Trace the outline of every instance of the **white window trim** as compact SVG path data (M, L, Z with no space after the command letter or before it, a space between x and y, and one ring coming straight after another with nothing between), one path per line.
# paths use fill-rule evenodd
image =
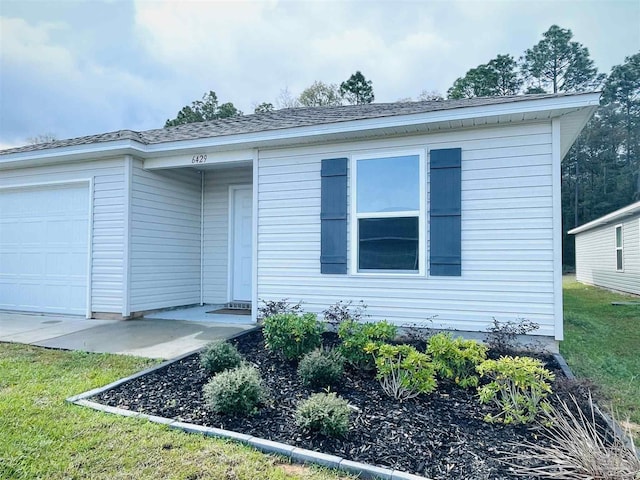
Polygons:
M624 233L623 224L619 224L615 226L614 231L615 258L615 264L617 272L624 272ZM617 261L618 251L622 252L621 253L621 268L618 268ZM618 248L617 239L617 231L620 227L620 238L621 244Z
M412 149L410 150L390 150L366 152L351 156L349 170L349 232L349 276L356 276L393 277L391 278L422 277L426 276L426 256L427 252L426 241L426 149ZM404 156L419 156L419 209L417 213L419 225L419 237L418 241L419 257L418 271L395 271L391 270L369 271L358 271L358 245L358 218L392 218L412 216L416 216L416 210L405 211L366 213L358 216L356 203L357 193L357 161L362 160L377 159Z

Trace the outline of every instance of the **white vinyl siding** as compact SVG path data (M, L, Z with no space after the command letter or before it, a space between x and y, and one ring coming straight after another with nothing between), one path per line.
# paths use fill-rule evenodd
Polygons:
M43 185L55 183L92 179L93 183L92 253L91 266L91 293L91 312L120 313L122 309L123 295L123 261L124 227L123 216L125 201L123 158L96 160L36 167L9 169L0 171L0 187L27 185Z
M576 279L584 283L620 291L640 295L640 215L635 215L624 220L621 225L622 229L623 251L623 271L618 271L616 263L616 228L620 223L606 225L576 234Z
M148 171L144 170L140 161L134 161L131 190L130 297L130 311L134 312L200 303L201 257L201 178L199 173L191 169L183 169Z
M237 167L239 168L217 169L205 170L204 203L203 289L204 303L224 303L229 301L229 186L234 185L252 184L252 167Z
M302 300L308 310L319 312L339 300L363 300L373 320L385 318L398 324L419 324L427 327L479 331L485 331L494 318L503 321L526 318L540 324L537 334L553 337L555 333L554 300L552 146L551 123L547 122L521 125L471 129L398 138L291 149L261 150L259 156L258 185L258 298ZM349 275L320 275L320 168L322 159L369 154L376 151L454 148L462 148L462 277L402 277L387 275L368 277ZM427 173L425 189L427 217L429 209L429 177ZM425 257L429 253L427 224ZM348 256L356 250L349 244ZM429 172L428 157L425 169Z

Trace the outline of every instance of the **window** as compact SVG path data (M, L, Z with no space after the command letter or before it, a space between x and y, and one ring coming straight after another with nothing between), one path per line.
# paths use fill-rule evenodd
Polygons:
M352 272L367 273L397 273L420 274L424 272L425 259L424 236L424 179L423 154L413 152L409 154L394 154L382 157L368 156L354 157L352 165L352 224Z
M616 271L623 271L623 238L622 225L615 226L616 255Z

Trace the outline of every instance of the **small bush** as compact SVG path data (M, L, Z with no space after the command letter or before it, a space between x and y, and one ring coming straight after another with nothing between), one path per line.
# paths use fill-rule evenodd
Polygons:
M336 384L340 379L343 373L345 360L338 350L332 349L328 350L322 349L316 349L303 357L299 363L297 373L304 385L312 387L328 387Z
M526 452L516 453L506 462L515 469L518 474L538 478L564 479L568 480L589 479L614 480L634 480L640 478L640 458L632 440L631 431L625 431L628 438L627 442L616 436L609 442L610 437L596 421L599 412L589 393L589 410L585 413L579 406L575 397L571 396L572 404L561 400L559 407L552 407L544 416L546 427L541 434L549 442L525 442ZM544 465L529 466L532 456ZM522 446L518 444L516 452L521 452Z
M538 329L540 325L527 319L518 318L516 321L511 321L501 322L494 318L492 326L487 330L486 343L492 349L504 353L522 350L524 346L518 344L517 336L526 335Z
M279 353L288 359L297 359L316 348L320 346L324 329L324 325L318 321L316 315L311 313L300 315L293 313L285 313L271 316L264 319L263 328L263 332L266 346L271 350Z
M435 390L437 383L435 377L435 368L428 355L417 351L414 347L407 345L393 345L385 344L377 346L371 342L366 348L367 352L374 355L377 372L376 378L380 381L381 387L386 394L401 401L415 397L423 393L430 393Z
M487 414L484 420L488 422L498 422L508 424L523 424L531 422L542 412L546 411L551 407L545 399L552 391L550 384L555 378L554 374L545 368L540 360L527 357L512 357L506 356L496 360L486 360L476 368L481 377L487 377L492 381L478 389L480 403L485 404L493 403L500 411L495 415Z
M394 339L397 333L397 327L386 321L361 323L352 320L348 320L341 323L338 328L338 335L342 342L339 347L340 352L349 363L357 368L371 370L375 367L373 359L370 353L365 352L365 347L371 343L377 346L381 345Z
M351 411L347 401L338 396L334 393L316 393L298 404L295 415L296 424L301 428L312 431L316 431L327 436L343 436L348 432L349 426L349 419Z
M347 301L347 302L340 300L323 311L324 321L329 324L334 326L338 326L344 322L351 321L360 322L366 315L365 311L367 307L361 299L355 307L353 307L353 301Z
M266 318L274 315L291 313L298 314L302 313L302 302L295 303L290 303L288 298L284 298L279 300L267 300L261 299L262 305L258 307L258 311L257 318L260 323Z
M266 391L258 370L254 366L245 365L216 374L203 388L204 397L207 407L215 413L226 414L250 414L256 411L258 405L266 400Z
M200 355L200 361L205 370L210 374L214 374L237 367L242 363L242 357L235 346L225 341L214 341L206 346Z
M435 335L429 338L427 346L427 353L431 355L436 370L442 378L451 379L458 385L464 388L477 387L479 379L475 368L486 359L487 347L474 340L466 340L458 337L454 339L451 334L442 332Z

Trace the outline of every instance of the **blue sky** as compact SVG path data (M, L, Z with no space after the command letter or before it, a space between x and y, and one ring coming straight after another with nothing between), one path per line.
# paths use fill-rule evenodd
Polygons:
M599 70L606 73L627 56L640 51L640 0L556 1L284 1L271 0L250 2L130 0L43 1L23 0L0 0L0 148L25 144L29 137L50 133L61 139L127 128L137 130L160 127L182 107L213 89L222 103L230 101L246 113L251 113L255 105L265 101L274 103L285 86L295 95L316 80L338 84L358 69L372 80L377 102L387 102L416 97L424 90L445 92L458 76L503 52L517 57L540 40L543 33L554 23L573 31L575 40L587 46Z

